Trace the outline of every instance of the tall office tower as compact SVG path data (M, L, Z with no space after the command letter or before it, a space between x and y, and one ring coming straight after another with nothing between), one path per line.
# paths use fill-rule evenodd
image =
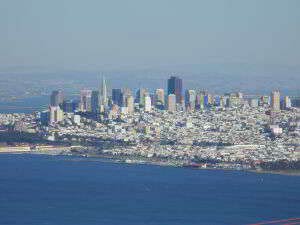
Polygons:
M284 109L290 109L292 106L291 100L289 96L285 96L284 101Z
M200 109L200 94L197 93L196 96L195 105L195 109L198 110Z
M122 90L120 89L112 89L112 98L113 104L115 104L119 106L122 106L123 101L123 97Z
M192 111L194 111L195 107L196 99L196 94L195 90L186 90L185 95L185 101L186 109Z
M146 97L145 95L145 104L144 108L145 112L150 112L151 110L151 98L148 94Z
M213 95L212 94L208 94L208 103L209 105L213 105L214 103L214 99L215 99Z
M206 93L204 96L204 106L207 107L208 107L209 103L209 97Z
M219 96L214 96L214 105L218 107L221 105L221 97Z
M156 89L155 94L155 105L159 107L162 106L166 105L165 104L165 102L164 89Z
M280 111L280 92L278 91L273 91L271 94L271 106L272 110L276 111Z
M127 88L122 88L121 99L121 105L123 106L125 105L126 107L126 101L127 97L132 96L132 92L131 89Z
M174 94L169 94L168 97L168 111L171 112L175 112L176 110L176 95Z
M145 104L145 97L147 94L148 93L146 89L142 88L141 88L137 91L136 96L136 102L139 103L139 104L142 108Z
M103 75L102 80L100 91L100 95L101 105L105 108L109 107L108 106L108 102L107 89L105 77Z
M134 99L132 95L130 95L126 97L126 105L128 109L128 113L131 114L134 112Z
M225 96L220 96L220 107L223 107L221 108L226 107L226 103L227 101Z
M69 113L74 112L78 106L78 103L72 100L65 100L62 104L62 109L64 112L68 112Z
M90 112L91 110L91 101L92 91L90 90L81 90L80 95L80 111L86 112Z
M171 76L168 80L168 95L173 94L177 95L176 96L176 103L179 103L180 105L180 102L182 94L182 79L179 78L174 76Z
M204 91L198 91L196 95L196 100L195 107L197 110L202 109L204 109L204 99L205 101L204 97L206 94L206 92Z
M200 94L200 109L204 109L205 104L204 101L204 95L202 94Z
M63 116L64 116L63 112L60 108L59 106L50 106L49 109L49 120L50 124L54 124L59 122L63 120Z
M91 111L94 113L100 112L100 95L99 91L92 91L91 98Z
M55 90L57 91L53 91L50 97L50 105L53 106L58 106L63 103L64 99L64 96L62 91L60 90Z

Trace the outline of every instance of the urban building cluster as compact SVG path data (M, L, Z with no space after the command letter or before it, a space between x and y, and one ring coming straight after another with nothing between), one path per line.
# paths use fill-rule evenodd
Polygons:
M292 104L291 99L287 96L282 97L279 91L273 91L270 96L243 96L242 92L233 93L229 93L222 95L215 95L211 94L206 91L199 91L188 89L183 93L182 79L178 77L172 76L168 81L167 94L163 88L156 89L153 93L144 88L139 88L135 96L129 88L117 89L112 88L110 96L108 92L105 79L102 79L102 84L99 90L91 90L85 89L80 91L80 100L65 100L63 91L59 90L53 91L50 98L50 103L49 110L42 112L42 121L45 125L49 122L50 125L60 122L64 119L64 113L75 113L92 115L98 119L115 119L118 117L124 117L135 112L150 112L155 109L160 110L165 110L172 113L179 111L191 112L219 107L224 108L238 107L240 105L248 104L250 107L255 108L262 106L270 105L272 111L288 110L292 108Z
M72 100L66 100L62 90L53 91L50 98L50 105L48 110L31 115L19 114L4 114L0 116L0 122L1 126L13 125L14 129L18 131L35 133L47 141L69 143L70 145L91 146L94 153L171 160L176 160L182 163L194 162L213 163L229 163L229 165L250 167L263 162L274 162L278 161L297 162L300 158L300 118L299 109L293 105L290 97L281 95L280 91L276 90L269 95L255 96L245 95L241 92L218 95L201 90L200 91L189 89L184 91L182 79L172 75L167 82L167 92L162 87L151 92L144 88L139 88L135 94L129 88L117 89L113 88L109 94L106 81L103 77L99 90L80 90L80 99Z

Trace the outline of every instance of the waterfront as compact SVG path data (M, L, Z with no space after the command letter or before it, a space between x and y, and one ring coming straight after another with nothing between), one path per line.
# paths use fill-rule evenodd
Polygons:
M57 156L22 154L0 154L0 224L65 224L93 225L104 224L163 224L167 225L186 224L248 224L258 222L299 216L300 192L300 177L269 174L259 174L240 171L196 170L148 165L120 164L93 158L87 158L68 156Z

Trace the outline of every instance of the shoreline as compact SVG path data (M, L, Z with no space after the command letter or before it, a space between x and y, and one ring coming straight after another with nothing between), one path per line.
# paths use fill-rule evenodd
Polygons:
M61 155L66 156L75 156L83 158L96 159L105 159L111 162L116 163L142 165L152 165L165 167L173 167L190 169L197 170L212 170L235 171L241 171L254 173L261 174L273 174L289 176L300 176L300 170L268 170L249 168L250 169L245 168L237 167L236 168L222 167L222 165L209 167L203 167L199 166L195 167L191 165L185 165L182 161L178 160L161 160L153 158L140 157L136 156L117 155L113 155L86 153L87 154L79 153L75 153L70 150L75 147L69 146L39 146L38 150L33 150L28 147L22 146L18 146L14 147L0 147L0 154L17 154L48 155L57 156ZM76 146L77 149L80 146ZM8 148L8 150L3 150L6 149Z

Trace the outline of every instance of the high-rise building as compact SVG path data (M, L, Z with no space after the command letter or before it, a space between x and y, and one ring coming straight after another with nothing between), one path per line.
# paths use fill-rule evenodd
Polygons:
M146 97L145 95L145 104L144 108L145 112L150 112L151 110L151 98L148 94Z
M127 88L122 88L121 97L121 104L122 106L126 106L127 103L126 102L127 97L132 96L132 92L131 89Z
M221 96L215 96L214 99L214 105L218 107L221 106Z
M271 94L271 106L272 110L277 111L281 110L280 109L280 92L276 90L277 91L273 91Z
M178 103L180 104L182 93L182 79L178 78L180 77L171 76L168 80L168 95L173 94L177 95L176 96L176 103Z
M91 98L91 111L94 113L100 112L100 95L99 91L92 91Z
M141 88L137 91L136 96L136 102L139 103L139 104L142 108L145 104L145 97L148 93L148 91L146 89L142 88Z
M127 95L126 102L126 106L128 109L128 113L131 114L134 112L134 99L132 95L128 96Z
M185 95L185 101L186 109L192 111L195 109L196 98L196 94L195 90L186 90Z
M155 105L159 107L162 106L166 105L165 104L165 102L164 89L156 89L155 94Z
M105 108L109 107L108 106L108 102L107 89L105 77L103 75L102 80L102 82L100 90L100 95L101 105Z
M213 95L211 94L207 94L208 98L208 105L212 106L214 103L214 99L215 99Z
M224 107L222 108L227 107L227 96L221 96L220 99L220 107Z
M92 92L93 91L89 90L84 89L86 90L81 90L80 95L80 111L86 112L90 112L91 110L91 100Z
M63 103L64 99L64 96L62 91L60 90L56 90L54 91L53 91L50 97L50 105L53 106L58 106Z
M122 106L123 102L123 97L122 90L120 89L112 89L112 98L113 104L115 104L119 106Z
M174 94L169 94L168 97L168 111L171 112L175 112L176 110L176 95Z
M289 96L285 96L284 101L284 109L290 109L292 106L291 100Z
M64 116L63 112L60 108L59 106L50 106L49 109L49 120L50 124L54 124L59 122L63 120L63 116Z
M65 100L62 104L62 109L65 113L66 112L70 113L75 111L78 106L78 102L71 100Z
M209 96L210 95L206 94L204 96L204 107L208 107L209 103Z

